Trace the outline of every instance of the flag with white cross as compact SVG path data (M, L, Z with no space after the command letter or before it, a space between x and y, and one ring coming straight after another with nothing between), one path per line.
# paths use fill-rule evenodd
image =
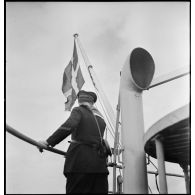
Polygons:
M76 45L75 40L74 41L74 45L73 54L72 58L69 63L66 67L64 71L63 77L62 90L63 93L66 98L67 101L65 103L65 109L66 111L70 111L76 100L78 92L79 92L85 82L82 74L81 69L78 62L78 57Z

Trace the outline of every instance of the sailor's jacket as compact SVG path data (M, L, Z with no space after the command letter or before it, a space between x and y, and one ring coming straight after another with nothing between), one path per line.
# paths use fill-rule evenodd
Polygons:
M85 106L80 106L74 108L71 113L70 117L47 139L48 144L53 147L57 144L64 140L67 136L71 135L71 139L77 142L86 143L90 143L92 144L87 144L71 143L68 148L64 168L64 174L71 173L109 173L107 167L107 158L102 158L98 155L97 148L92 146L96 146L100 141L100 131L103 137L106 125L106 124L103 118L100 116L95 115L97 123L91 111ZM98 128L99 124L99 130ZM98 121L98 125L97 124Z

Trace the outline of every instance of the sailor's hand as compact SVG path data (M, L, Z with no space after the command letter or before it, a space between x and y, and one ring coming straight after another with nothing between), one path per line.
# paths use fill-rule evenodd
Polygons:
M47 147L48 147L48 145L47 141L40 141L38 142L40 146L40 148L38 145L37 147L42 154L44 148ZM42 146L43 147L41 147L41 146Z

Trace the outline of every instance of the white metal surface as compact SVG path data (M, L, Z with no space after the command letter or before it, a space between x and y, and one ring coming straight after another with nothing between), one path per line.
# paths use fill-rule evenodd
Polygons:
M122 146L124 147L123 158L123 162L125 167L123 172L124 182L124 193L139 194L147 194L148 192L147 173L146 168L146 164L143 139L144 133L143 115L142 96L142 91L136 88L132 82L130 71L129 62L129 55L123 68L121 76L120 91L121 119L122 117Z
M165 165L164 154L163 145L160 139L160 137L156 137L155 141L156 147L157 158L158 164L159 181L160 185L160 194L166 194L168 193L167 184L166 176Z
M164 129L176 123L189 117L190 112L189 107L190 109L189 104L187 104L179 108L178 109L171 112L159 120L150 127L147 131L144 136L144 145L145 145L147 141L160 132Z

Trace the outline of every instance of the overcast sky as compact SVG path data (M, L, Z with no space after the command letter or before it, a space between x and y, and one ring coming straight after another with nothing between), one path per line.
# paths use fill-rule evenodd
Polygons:
M143 47L151 54L155 62L155 73L154 78L171 72L183 67L189 67L189 2L114 2L110 3L102 2L81 2L46 2L27 3L19 2L8 2L6 6L6 123L34 139L39 140L45 139L65 121L70 112L64 112L64 103L65 99L61 91L62 77L64 69L71 59L73 50L73 34L78 32L81 43L93 66L99 80L114 111L116 107L118 95L120 78L119 74L127 57L135 47ZM63 169L64 158L58 155L47 152L40 154L36 148L6 133L6 193L65 193L65 179L62 173ZM189 103L189 75L160 86L143 92L143 100L145 132L155 122L168 113L184 105ZM168 193L185 193L185 186L184 179L168 177ZM86 83L82 89L94 90L80 54L80 63ZM181 168L177 164L167 163L167 172L182 174ZM149 184L153 192L156 192L154 176L149 176ZM66 140L56 148L62 149L67 148L68 144Z

